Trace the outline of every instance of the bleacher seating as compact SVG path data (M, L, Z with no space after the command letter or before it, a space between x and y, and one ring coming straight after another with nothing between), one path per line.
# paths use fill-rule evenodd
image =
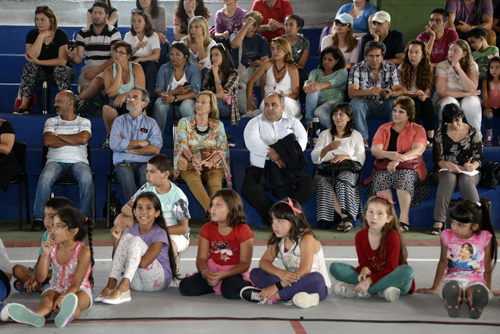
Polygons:
M12 110L19 85L20 76L25 62L24 55L25 49L24 38L32 26L0 26L0 44L4 46L0 51L0 63L2 67L0 74L0 117L12 123L16 131L16 140L25 142L28 148L26 170L31 180L36 180L35 176L41 170L42 138L43 127L47 117L56 116L53 112L47 115L42 115L37 107L29 116L18 116L12 115ZM96 191L97 217L101 219L106 196L106 174L110 169L110 157L111 151L99 149L106 138L106 132L100 116L89 116L92 123L92 137L89 143L92 151L92 170L96 175ZM243 130L249 119L242 119L237 126L231 126L229 120L223 120L227 135L236 140L236 147L230 150L230 156L233 173L233 182L235 190L240 191L245 169L249 164L249 154L244 145L243 136ZM431 198L421 206L410 210L410 227L432 227L434 201L436 194L436 187L431 185ZM10 189L8 195L0 191L0 219L17 219L17 198L16 189ZM306 70L310 71L318 66L319 58L317 51L321 29L304 29L304 36L310 40L311 50ZM185 185L181 185L189 200L192 217L204 218L204 212ZM316 199L314 195L304 207L306 215L310 224L316 225ZM245 202L245 210L250 225L261 225L257 212ZM478 187L480 196L488 196L494 203L498 203L500 199L500 191ZM500 147L495 146L490 148L485 148L485 160L500 161ZM374 160L367 149L367 159L362 172L365 180L371 173ZM55 187L56 194L64 196L78 191L77 186ZM170 133L165 133L163 153L172 156L173 152ZM368 123L370 134L373 135L378 127L388 120L370 119ZM427 167L430 171L433 166L431 149L427 149L424 156ZM35 182L30 182L30 205L33 205L36 186ZM62 27L71 39L74 31L79 32L80 27ZM494 218L500 214L500 208L494 204L493 209ZM170 27L167 32L167 38L173 41L173 32ZM128 30L128 27L119 27L123 37ZM123 203L122 191L118 188L117 194ZM496 228L500 228L500 223L498 219L493 221ZM51 90L52 99L57 92L57 87ZM307 171L312 173L314 167L311 162ZM363 188L363 203L366 203L366 192ZM75 66L78 78L80 68L84 65ZM458 198L460 194L457 189L453 198ZM166 124L166 129L170 129L171 120ZM306 150L306 156L310 159L310 150ZM13 35L23 36L12 40ZM76 84L72 88L76 93ZM74 203L79 208L79 202Z

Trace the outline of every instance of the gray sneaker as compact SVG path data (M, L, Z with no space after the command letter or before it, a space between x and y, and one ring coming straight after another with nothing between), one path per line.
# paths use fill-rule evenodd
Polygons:
M88 102L84 100L81 100L78 104L76 108L76 110L80 117L87 118L88 114L89 106Z
M389 287L382 291L380 291L378 292L378 296L385 299L389 302L392 302L398 299L400 295L401 291L399 288L393 287Z
M334 291L337 296L344 298L360 299L361 298L368 298L371 296L368 292L363 294L358 292L353 289L355 285L348 284L344 282L340 282L335 286Z
M319 294L317 293L309 294L305 292L301 292L296 294L293 296L293 302L297 307L304 308L308 308L313 306L317 306L319 303Z

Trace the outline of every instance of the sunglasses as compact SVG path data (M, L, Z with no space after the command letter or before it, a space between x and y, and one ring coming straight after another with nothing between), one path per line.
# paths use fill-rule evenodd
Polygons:
M339 25L343 27L347 26L350 24L348 23L343 23L337 20L333 22L335 23L333 24Z
M146 13L142 10L140 10L136 9L132 11L132 15L138 14L139 15L143 15Z

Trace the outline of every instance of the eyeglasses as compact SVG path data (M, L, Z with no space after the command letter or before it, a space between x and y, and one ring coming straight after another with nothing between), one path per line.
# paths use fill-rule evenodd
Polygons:
M343 23L337 20L333 22L335 23L333 24L339 25L343 27L347 26L350 24L348 23Z
M67 102L71 100L67 99L67 100L56 99L54 101L53 99L53 104L57 104L55 103L59 104L63 102Z
M126 52L121 51L117 50L113 50L114 53L122 55L128 55L128 53Z

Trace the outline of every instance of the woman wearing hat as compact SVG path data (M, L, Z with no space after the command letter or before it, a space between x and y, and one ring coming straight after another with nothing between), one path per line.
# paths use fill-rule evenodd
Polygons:
M358 62L359 54L359 41L354 36L353 19L351 15L346 13L342 13L335 19L332 31L332 34L324 37L321 42L321 48L322 52L327 46L337 46L343 53L345 60L345 69L348 70Z

